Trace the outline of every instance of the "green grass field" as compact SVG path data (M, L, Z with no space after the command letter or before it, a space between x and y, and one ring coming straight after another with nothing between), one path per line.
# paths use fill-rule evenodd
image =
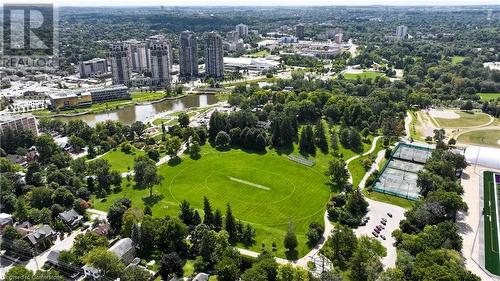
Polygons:
M177 216L179 212L179 202L185 199L201 212L203 205L203 196L208 196L214 209L220 209L225 213L227 203L231 204L233 212L237 219L254 224L256 231L256 243L250 248L255 251L261 251L263 242L268 250L275 241L278 249L275 255L285 257L283 242L289 220L293 221L299 242L297 250L299 258L308 252L306 233L309 223L315 221L323 224L325 205L329 198L330 192L324 172L328 162L329 156L318 151L316 158L317 164L309 167L289 160L285 154L280 154L274 150L268 150L265 154L249 153L236 149L225 152L220 152L206 144L202 149L200 160L194 160L185 156L181 163L176 165L163 165L159 167L159 173L163 178L161 184L154 187L154 197L150 198L148 189L136 189L133 184L124 180L122 192L109 195L105 200L94 199L93 208L106 211L116 199L124 197L131 199L134 207L142 209L146 205L151 205L154 216L162 217L166 215Z
M458 137L457 142L461 143L481 145L489 146L494 147L500 147L500 145L498 142L500 139L500 130L477 130L468 132L462 134Z
M495 189L494 180L494 174L491 172L483 172L484 192L484 238L485 260L485 268L495 275L500 275L500 252L498 232L498 225L499 223L497 215L497 205L495 193L499 191Z
M354 187L358 187L366 172L362 164L362 161L371 157L371 158L375 159L377 155L380 150L384 149L383 144L383 140L379 139L377 142L375 149L372 153L368 154L369 155L362 156L352 161L348 164L348 169L352 176L353 183L352 181L352 183ZM366 148L367 151L370 148Z
M414 205L413 201L407 199L378 192L374 191L370 192L366 189L364 189L363 192L365 196L373 200L388 203L394 205L399 206L405 209L409 209Z
M462 62L463 60L464 62L465 57L463 56L453 56L451 59L451 63L454 64L458 64Z
M100 158L106 160L107 160L110 165L112 170L115 170L121 173L128 171L128 166L132 171L134 168L134 158L140 155L144 155L146 153L133 147L131 152L127 154L122 151L119 146L116 150L109 151Z
M358 78L365 79L369 78L374 79L379 76L383 76L386 74L382 73L373 71L364 71L361 73L347 73L343 74L344 78L354 80Z
M474 112L454 111L461 117L456 119L438 118L434 117L433 119L437 122L439 127L450 128L460 128L473 127L487 124L490 120L489 115L484 113L478 112Z
M495 100L499 98L500 98L500 93L478 93L478 94L481 98L481 100L486 101Z

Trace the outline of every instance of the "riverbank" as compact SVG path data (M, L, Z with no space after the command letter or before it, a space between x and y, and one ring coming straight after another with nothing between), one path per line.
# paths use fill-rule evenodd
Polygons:
M79 111L80 109L67 110L73 113L61 113L51 114L54 112L47 110L35 111L31 113L37 118L75 117L90 114L96 114L114 111L128 107L140 105L149 105L158 103L170 100L175 100L183 98L188 96L188 94L182 94L182 95L171 97L165 97L165 96L158 98L158 95L149 95L150 98L146 98L138 96L143 94L141 93L132 93L132 100L123 100L113 101L105 103L96 104L84 109L82 109L86 111ZM196 94L189 94L190 95L198 95Z

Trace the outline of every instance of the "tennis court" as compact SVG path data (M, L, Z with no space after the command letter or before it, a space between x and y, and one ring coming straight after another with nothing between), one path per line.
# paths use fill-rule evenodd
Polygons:
M431 148L401 143L395 149L372 188L375 191L400 197L412 200L418 200L420 190L417 185L417 174L423 167L427 160L432 155L432 150Z
M485 266L487 270L496 275L500 275L500 262L499 239L500 239L499 228L500 223L498 213L498 207L500 199L500 190L498 186L500 185L500 174L496 174L487 171L483 173L484 191L484 238L485 260Z

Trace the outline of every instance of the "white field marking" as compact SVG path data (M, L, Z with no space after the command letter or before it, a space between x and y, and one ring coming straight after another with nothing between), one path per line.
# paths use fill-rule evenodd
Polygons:
M229 176L228 177L229 179L236 182L244 184L255 187L261 189L266 190L270 190L270 188L262 185L250 182L240 179Z

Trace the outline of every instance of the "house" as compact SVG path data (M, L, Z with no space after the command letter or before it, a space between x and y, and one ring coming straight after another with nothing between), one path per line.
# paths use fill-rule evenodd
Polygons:
M208 281L209 277L209 274L205 273L198 273L192 281Z
M123 238L116 243L107 250L111 252L114 254L126 265L130 264L133 260L135 257L135 246L133 245L133 241L129 238Z
M45 249L49 248L56 236L56 233L49 225L45 224L37 229L31 233L28 234L23 238L29 242L32 247L40 251L47 250Z
M101 236L107 236L110 230L111 229L109 224L105 223L101 223L103 224L99 224L93 231L97 234Z
M127 266L134 260L136 251L133 241L129 238L123 238L117 242L107 250L112 253L119 258L119 260ZM90 265L84 265L82 268L86 279L94 280L101 277L99 270L95 268Z
M62 212L59 214L59 218L64 222L65 222L67 226L68 226L72 229L76 228L79 224L80 225L83 218L84 217L80 215L73 209L70 210Z
M12 215L5 213L0 213L0 233L3 233L3 229L8 225L12 225L13 223Z
M48 254L47 258L47 262L52 265L55 266L57 266L59 262L60 251L58 250L53 250Z
M33 226L28 221L24 221L26 222L18 223L14 224L14 228L15 228L17 232L23 236L27 235L27 234L32 232L35 230Z

